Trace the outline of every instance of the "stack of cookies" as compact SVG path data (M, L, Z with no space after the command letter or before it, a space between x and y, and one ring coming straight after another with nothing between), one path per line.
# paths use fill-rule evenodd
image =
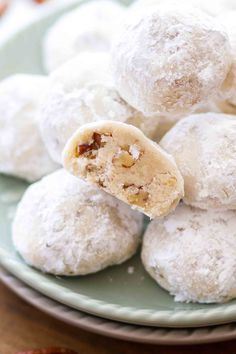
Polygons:
M13 226L13 240L16 248L28 264L48 273L59 275L85 275L125 261L133 255L142 242L141 258L146 271L178 301L207 303L228 301L236 296L236 150L234 146L236 138L236 36L233 20L236 13L231 2L217 0L213 9L202 1L193 0L179 4L174 1L140 0L128 8L108 0L89 2L61 18L47 33L43 45L43 57L48 76L16 75L0 82L0 111L1 137L0 172L23 178L33 183L28 189L18 207ZM152 219L143 236L143 215Z

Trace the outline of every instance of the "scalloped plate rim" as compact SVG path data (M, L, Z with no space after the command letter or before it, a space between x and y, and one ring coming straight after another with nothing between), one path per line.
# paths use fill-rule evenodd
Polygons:
M207 327L183 329L140 327L141 326L122 324L85 314L75 310L68 311L69 308L56 302L56 301L39 294L35 289L30 288L13 275L5 270L0 268L0 280L17 295L30 304L45 313L66 323L90 332L123 340L129 340L127 341L164 345L187 345L209 343L232 340L236 337L236 324L218 326L212 329L212 327ZM208 333L204 332L208 329Z
M223 310L224 304L214 309L185 310L171 311L161 310L163 311L154 311L146 309L140 309L133 307L126 307L119 305L97 300L85 295L78 294L60 285L56 285L46 278L42 281L43 274L34 273L30 267L17 261L4 249L0 248L0 264L7 270L15 276L33 288L47 296L75 309L97 316L116 321L145 326L157 326L177 328L196 327L202 327L229 323L236 321L236 304L231 305L227 304L226 308Z

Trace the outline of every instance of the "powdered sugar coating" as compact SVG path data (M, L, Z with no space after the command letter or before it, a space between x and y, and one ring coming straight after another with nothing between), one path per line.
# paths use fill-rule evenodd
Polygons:
M234 65L233 65L226 80L223 85L222 89L219 93L219 97L215 98L214 100L210 100L207 104L203 105L196 110L195 113L207 113L212 112L219 113L223 113L231 115L236 115L236 105L232 102L234 102L235 89L234 86L236 83L235 78L236 80L236 66Z
M225 9L228 11L236 10L236 4L234 0L221 0L224 4L225 5Z
M142 252L142 260L146 270L158 283L161 286L175 296L175 301L186 302L197 302L204 303L225 302L236 297L236 215L235 211L227 211L223 212L211 210L205 211L189 207L182 204L178 207L174 213L161 220L155 220L149 225L144 237Z
M76 9L62 16L48 31L45 37L43 45L44 61L44 66L49 73L75 56L79 53L86 51L98 52L99 51L109 51L113 37L119 22L119 18L123 15L125 9L122 5L115 1L101 0L99 1L95 0L80 6Z
M50 74L49 79L50 77L49 85L50 89L60 86L63 91L68 92L72 90L81 88L91 81L100 82L111 83L110 62L110 54L103 52L90 53L92 52L84 52L79 54L75 57Z
M235 10L225 12L219 16L218 16L217 20L222 23L223 26L225 26L227 33L229 37L230 43L233 50L234 56L236 56L236 30L235 26L236 10L236 3L235 6Z
M131 210L128 206L105 193L68 174L63 170L59 170L29 187L18 207L13 226L13 239L15 247L27 263L45 272L61 275L81 275L96 272L109 266L122 263L133 255L136 251L141 239L142 225L142 215Z
M130 11L122 30L116 38L112 51L112 67L116 86L121 96L135 108L147 113L174 114L184 114L194 111L198 106L217 94L229 71L232 60L228 38L223 29L215 19L197 9L186 6L171 6L165 5L145 7L140 11Z
M184 179L185 185L185 193L184 200L187 204L204 209L212 208L227 209L236 209L236 151L235 147L236 131L236 120L234 116L216 113L208 113L204 114L195 114L180 121L165 135L160 144L167 152L173 156Z
M39 130L38 121L38 113L42 98L46 90L47 84L47 80L44 76L22 75L18 74L10 77L4 80L0 83L0 167L0 173L9 174L15 176L20 177L29 181L34 181L55 170L57 167L50 158L42 141Z
M236 112L236 28L235 24L236 14L236 3L235 5L235 10L226 12L219 16L218 19L225 27L227 31L232 49L234 61L225 86L226 96L226 105L233 105L234 107L234 112Z
M66 142L81 122L80 113L83 109L83 102L80 98L81 94L80 90L90 82L99 83L110 83L111 79L109 68L109 62L110 56L106 53L82 53L52 73L49 78L49 88L47 93L47 97L42 106L40 118L40 126L44 142L53 160L59 163L61 162L61 153Z
M186 5L191 5L205 12L209 15L213 16L217 16L228 10L232 9L236 7L234 0L211 0L207 1L203 0L181 0L181 5L185 4ZM154 6L168 2L175 5L177 4L179 6L180 2L177 0L138 0L134 2L134 3L131 7L132 10L140 10L144 7L149 6Z
M170 130L181 120L189 116L188 114L184 115L175 115L159 116L159 121L158 130L155 141L160 142L161 140L167 133ZM215 100L209 100L209 102L199 106L194 112L194 114L205 113L213 112L218 113L224 113L233 114L232 109L233 106L226 103L226 101L221 101L219 99ZM236 115L236 111L235 109L235 113Z
M101 62L101 65L105 65L104 70L104 75L101 75L102 67L99 74L97 68L86 77L83 69L83 65L78 65L81 59L81 55L78 58L66 64L51 75L51 87L42 109L40 124L43 139L52 158L59 163L61 162L61 153L67 141L78 128L85 124L102 120L110 120L119 121L134 125L141 129L149 138L155 139L158 133L159 117L155 116L151 117L147 117L133 108L123 100L110 82L105 69L108 66L107 61ZM88 59L91 59L91 67L93 68L94 61L96 54L88 55ZM71 70L72 66L81 68L81 76L78 70L76 76L73 70ZM86 82L90 75L91 81ZM100 54L100 58L104 57L104 54Z

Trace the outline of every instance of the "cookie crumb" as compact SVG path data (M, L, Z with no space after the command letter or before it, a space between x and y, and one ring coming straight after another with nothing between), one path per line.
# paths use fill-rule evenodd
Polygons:
M133 266L129 266L127 270L128 274L132 275L134 273L134 269L135 270Z

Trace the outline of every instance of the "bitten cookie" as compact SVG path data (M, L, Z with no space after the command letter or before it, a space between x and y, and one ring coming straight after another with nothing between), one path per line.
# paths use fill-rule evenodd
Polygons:
M141 211L152 218L165 215L175 208L183 194L183 180L172 157L163 150L155 143L148 139L139 129L123 123L117 122L104 121L102 122L89 124L82 127L74 134L67 144L64 151L64 166L71 173L101 188L112 195Z
M173 5L168 3L157 6L148 6L140 11L130 11L113 45L112 54L112 69L116 86L122 98L137 109L145 113L172 114L187 114L194 111L200 105L205 103L212 97L217 95L230 69L232 61L230 45L226 33L217 20L198 9L187 6Z
M42 76L17 74L6 79L0 82L0 173L8 174L25 179L29 181L34 181L53 171L58 167L51 159L47 151L41 138L38 122L38 116L41 103L46 91L47 85L47 79Z
M45 272L60 275L83 275L96 272L109 266L119 264L125 261L135 253L141 240L143 215L132 210L124 203L72 176L63 170L59 170L29 187L18 207L13 225L13 241L17 250L28 264Z
M74 10L62 16L47 32L43 44L43 53L45 69L50 72L56 69L60 66L80 53L87 51L92 52L105 51L109 51L114 35L120 19L125 11L125 7L115 1L101 0L100 1L94 0L81 5Z
M157 282L161 286L170 292L174 296L176 301L185 302L197 302L204 303L225 302L236 297L236 211L229 211L201 210L180 204L174 213L160 220L154 220L148 227L144 237L142 252L142 259L144 266L147 271Z
M185 191L184 202L190 205L204 209L212 208L229 209L236 209L236 151L235 147L236 133L236 120L234 116L216 113L208 113L204 114L197 114L187 117L176 124L163 138L160 143L163 149L173 156L184 179Z

